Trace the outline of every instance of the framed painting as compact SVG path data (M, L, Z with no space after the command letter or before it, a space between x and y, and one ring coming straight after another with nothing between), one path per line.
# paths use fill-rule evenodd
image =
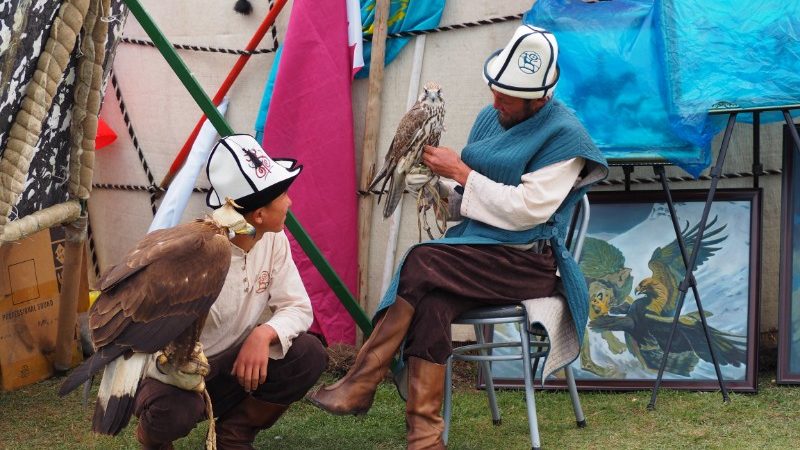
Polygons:
M591 216L580 262L590 293L590 316L579 358L572 365L578 387L582 389L613 390L649 389L653 386L662 358L680 292L677 288L686 273L663 191L590 192ZM757 388L758 304L760 277L760 241L761 191L752 189L719 189L716 193L709 215L694 275L726 386L732 391L755 392ZM694 297L690 288L686 297L661 386L680 389L715 390L719 387ZM693 247L707 192L703 190L672 191L678 219L687 248ZM494 382L500 386L522 385L522 365L515 361L494 364L492 369ZM510 340L516 331L498 326L490 335L494 341ZM561 370L544 382L546 388L563 388L566 384Z
M800 178L800 156L794 148L793 141L789 133L789 128L784 125L784 157L782 190L781 251L780 269L778 365L777 383L785 384L800 384Z

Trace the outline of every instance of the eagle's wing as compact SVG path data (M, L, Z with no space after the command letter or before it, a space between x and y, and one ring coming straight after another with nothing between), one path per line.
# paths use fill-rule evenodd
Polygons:
M707 225L701 244L699 253L695 262L698 268L721 248L715 246L721 243L727 239L727 235L719 236L726 228L726 224L713 229L719 218L715 216ZM685 274L685 265L676 239L671 242L667 246L656 249L651 257L649 265L657 263L663 264L682 278ZM699 229L699 223L689 229L688 221L681 233L688 255L694 251L695 241L697 237Z
M711 362L712 360L707 342L698 313L693 312L680 317L673 343L672 349L677 352L692 351L703 360ZM737 367L747 363L747 337L725 332L709 326L712 342L720 364L728 364ZM666 345L666 341L672 324L672 318L663 317L647 314L645 318L648 324L648 328L652 330L655 335L659 336L662 345ZM710 313L706 313L707 318L712 315Z
M652 278L658 280L667 288L668 298L665 304L657 310L651 309L663 315L673 315L679 295L678 286L685 276L686 270L677 240L677 238L665 246L656 248L651 256L648 265L652 272ZM696 261L696 266L699 267L720 249L717 245L727 239L727 235L718 236L727 228L726 224L713 229L719 217L715 217L707 225L708 231L704 234ZM695 224L690 230L688 222L681 233L688 255L692 254L700 224Z
M161 349L182 333L199 318L205 316L221 290L230 264L230 244L225 237L212 232L208 227L197 221L149 234L127 256L124 261L103 277L101 285L107 288L94 303L89 313L89 325L97 352L69 375L59 390L60 395L65 395L119 356L131 350L146 353L152 353Z
M89 316L89 324L95 346L99 348L112 343L129 347L135 351L150 353L160 350L199 318L206 314L221 290L230 265L230 244L226 238L212 231L202 223L194 222L170 229L165 233L148 237L129 254L124 264L128 271L120 269L111 273L123 273L117 282L109 283L110 278L104 277L108 290L103 292L92 307Z
M161 229L149 233L140 240L122 259L120 263L114 266L104 273L98 281L98 286L101 291L107 291L114 287L115 285L136 273L148 264L152 259L152 253L161 247L169 245L175 245L175 241L181 239L183 232L175 231L186 229L188 226L190 230L196 229L194 222L171 228Z

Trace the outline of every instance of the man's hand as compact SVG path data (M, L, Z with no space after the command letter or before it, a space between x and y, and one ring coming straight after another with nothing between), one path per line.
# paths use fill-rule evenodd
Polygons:
M436 174L454 180L463 186L466 184L468 176L472 169L463 162L458 154L452 149L445 147L439 147L425 146L422 158L423 162L427 166Z
M244 342L233 365L231 375L235 376L246 392L250 392L266 381L270 349L270 344L278 340L277 334L273 328L265 323L253 329Z

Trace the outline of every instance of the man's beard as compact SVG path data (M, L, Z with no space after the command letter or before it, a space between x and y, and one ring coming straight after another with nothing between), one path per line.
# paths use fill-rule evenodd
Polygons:
M498 112L498 121L503 129L507 130L520 123L525 119L520 120L517 118L506 116Z
M525 121L531 117L539 110L534 107L532 102L527 104L525 111L520 115L515 117L503 115L500 111L497 111L497 115L498 121L503 129L507 130Z

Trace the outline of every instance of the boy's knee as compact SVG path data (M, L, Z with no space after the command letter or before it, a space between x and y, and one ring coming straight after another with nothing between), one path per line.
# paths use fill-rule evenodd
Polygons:
M198 422L205 419L205 403L201 395L195 392L186 391L148 378L141 382L135 403L134 413L139 419L141 429L149 439L155 442L170 442L188 435Z

